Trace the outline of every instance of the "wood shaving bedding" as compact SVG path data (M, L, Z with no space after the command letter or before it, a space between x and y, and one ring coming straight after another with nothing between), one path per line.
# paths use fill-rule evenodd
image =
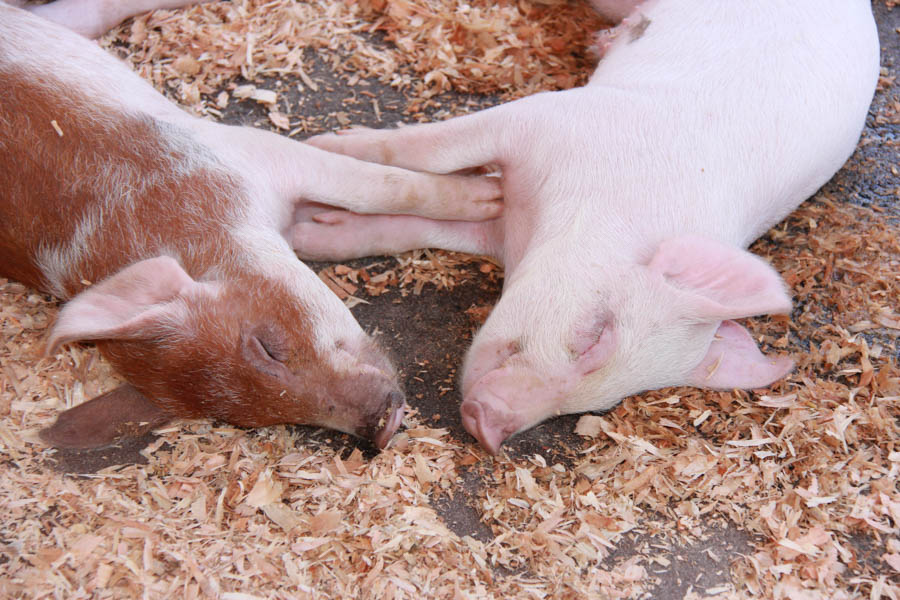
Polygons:
M900 566L900 370L897 365L900 324L900 224L822 192L752 247L781 272L794 293L795 314L748 322L754 337L771 351L788 353L799 363L791 377L764 391L713 392L684 388L662 390L627 399L607 415L584 415L576 424L579 444L540 454L488 457L469 439L413 413L387 450L370 458L335 445L332 434L277 427L246 431L216 423L183 423L165 428L143 454L147 462L109 467L87 477L62 474L52 469L54 453L35 436L59 411L115 387L120 380L91 346L72 346L41 360L42 341L57 314L57 303L14 282L0 280L0 596L37 598L504 598L635 598L653 591L674 550L708 539L715 522L750 534L751 551L725 558L731 573L723 585L688 591L687 598L898 598ZM516 96L581 82L589 69L560 48L586 44L584 5L565 3L487 2L307 2L234 0L139 18L106 37L105 43L128 58L157 87L203 112L236 77L252 82L271 76L303 78L304 48L350 57L350 68L423 96L448 87ZM359 266L333 265L319 275L350 302L392 293L405 301L431 286L451 290L477 276L495 280L500 272L493 263L452 253L420 251ZM483 482L473 504L489 538L456 535L434 508L440 499L457 498L473 474ZM484 321L488 306L470 308L473 323ZM641 541L632 552L616 554L634 539Z

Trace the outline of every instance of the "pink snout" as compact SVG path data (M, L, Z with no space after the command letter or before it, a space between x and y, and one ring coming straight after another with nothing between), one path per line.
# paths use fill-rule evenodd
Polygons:
M498 453L502 443L512 435L535 425L558 412L563 399L577 381L574 377L540 375L534 368L512 367L500 367L483 376L467 393L460 409L464 426L479 442L485 450L493 454Z
M502 443L517 430L512 419L513 415L506 409L504 404L499 410L495 403L488 404L476 399L471 399L463 402L461 409L463 425L470 434L478 440L481 446L491 454L497 454Z

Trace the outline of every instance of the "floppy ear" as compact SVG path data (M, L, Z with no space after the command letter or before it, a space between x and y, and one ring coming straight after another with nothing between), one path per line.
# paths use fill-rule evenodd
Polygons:
M122 439L137 437L169 422L173 417L159 408L130 384L124 384L115 389L61 413L54 424L40 432L40 437L46 442L58 448L83 449L109 447Z
M785 357L770 358L761 353L748 331L734 321L726 320L721 323L703 360L688 376L687 384L698 387L727 390L736 389L749 389L765 387L787 375L793 368L793 361Z
M47 342L46 354L53 354L60 345L77 340L138 338L148 326L164 318L172 318L178 316L178 308L171 300L183 293L206 288L211 285L194 281L172 257L163 256L140 261L124 269L78 294L63 307Z
M760 258L747 251L697 236L685 236L663 241L648 265L651 271L658 273L671 285L687 294L687 316L705 322L710 322L766 314L782 314L790 312L791 302L781 278L773 268Z
M683 316L702 322L721 322L703 360L688 376L688 385L717 389L748 389L767 386L785 376L793 367L793 361L786 358L771 358L762 354L747 330L730 319L765 314L790 312L791 303L783 282L777 272L760 258L744 250L695 236L686 236L663 241L648 267L663 277L667 283L680 290L683 303L678 306L687 313Z

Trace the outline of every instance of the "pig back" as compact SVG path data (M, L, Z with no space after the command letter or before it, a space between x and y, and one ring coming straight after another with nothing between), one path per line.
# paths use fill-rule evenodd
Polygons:
M68 300L88 282L95 282L135 261L165 253L177 257L193 277L215 262L214 252L228 244L222 237L247 200L243 178L225 170L210 149L194 139L190 125L194 121L98 45L48 21L0 3L0 156L0 274Z
M645 140L650 149L634 147L633 156L610 159L645 166L650 180L658 178L656 187L645 180L645 189L665 193L671 214L679 215L679 228L702 233L712 224L719 230L724 219L736 234L722 237L743 246L780 220L829 179L851 154L858 140L878 76L878 40L869 4L847 0L740 3L693 0L646 2L624 24L587 86L601 99L616 93L617 103L603 112L611 115L608 136L634 146L634 140Z
M214 158L177 125L166 123L145 114L125 112L52 79L49 74L31 72L0 61L0 146L0 274L66 299L81 290L85 281L95 282L139 259L166 253L178 256L194 272L213 259L201 256L210 245L223 246L223 226L232 221L233 203L243 195L238 180L223 171Z

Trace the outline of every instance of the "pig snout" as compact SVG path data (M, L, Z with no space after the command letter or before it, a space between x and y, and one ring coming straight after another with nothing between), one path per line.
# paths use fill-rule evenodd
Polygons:
M405 396L393 373L380 371L368 365L360 365L356 374L336 372L331 375L333 381L317 386L324 390L324 395L314 402L318 407L318 417L311 420L315 424L345 432L370 441L380 449L384 449L400 426L406 410Z
M268 324L267 328L252 330L263 337L265 353L243 351L243 355L249 361L251 377L240 384L251 389L266 390L256 409L266 411L266 416L256 416L257 421L246 423L255 426L280 422L317 425L345 432L371 441L380 449L384 449L402 422L405 411L405 397L389 355L373 340L361 332L335 344L330 350L320 349L298 355L283 362L277 361L281 348L298 348L304 338ZM246 419L251 413L245 403L236 419ZM244 346L258 346L251 341L254 336ZM327 335L319 327L315 327L321 335Z
M398 382L392 360L381 346L366 335L351 342L338 343L339 360L348 371L339 370L335 374L336 395L341 399L336 402L338 411L337 418L344 421L327 425L372 441L380 449L384 449L400 425L406 410L405 396Z
M471 435L477 439L481 446L491 454L497 454L502 443L516 431L512 420L514 414L502 399L487 392L482 397L466 399L460 407L464 427Z
M489 373L476 383L466 395L460 409L464 428L478 440L482 447L492 454L497 454L502 443L511 436L540 422L558 412L563 397L572 386L562 378L540 374L529 369L510 367L504 367Z
M379 449L384 449L399 427L405 412L405 397L398 389L388 393L380 404L380 408L368 415L363 426L356 434L362 437L372 440Z

